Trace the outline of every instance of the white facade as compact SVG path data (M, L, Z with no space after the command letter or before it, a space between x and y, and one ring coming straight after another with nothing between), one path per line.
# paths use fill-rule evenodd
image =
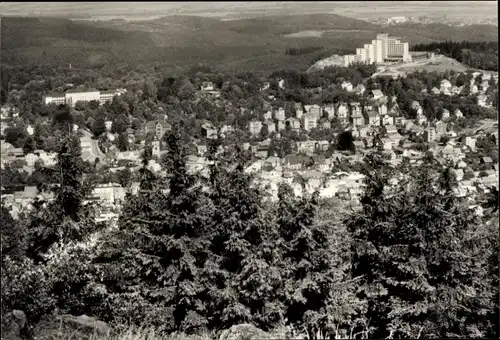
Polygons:
M259 134L262 128L262 122L260 121L252 121L250 122L249 123L249 130L252 135L254 135Z
M317 127L317 119L316 117L309 114L307 114L302 117L303 127L306 131L309 131Z
M98 91L91 91L87 92L77 92L65 93L65 96L66 104L72 107L74 107L76 103L76 102L81 101L87 102L92 100L97 101L101 100L100 99L100 92Z
M391 60L397 59L406 62L411 62L411 56L409 52L409 43L402 43L399 38L391 37L387 34L377 34L376 40L372 40L371 44L365 44L363 48L356 48L356 54L360 60L360 61L370 63L382 63L388 59ZM344 59L344 64L352 58L349 57Z
M348 92L352 92L353 90L353 86L351 82L345 81L341 84L342 89L348 91Z
M63 94L61 95L48 95L43 97L44 104L49 105L47 104L54 103L58 105L67 103L66 102L65 95Z
M361 56L357 54L352 54L354 55L344 55L343 57L344 67L347 67L354 63L362 61L361 60Z
M47 95L43 96L43 101L46 105L51 103L60 104L66 104L72 107L74 107L77 101L97 101L103 103L107 101L111 101L115 95L121 95L127 92L126 89L119 89L112 91L105 91L101 92L96 90L94 91L69 92L62 94L57 94Z

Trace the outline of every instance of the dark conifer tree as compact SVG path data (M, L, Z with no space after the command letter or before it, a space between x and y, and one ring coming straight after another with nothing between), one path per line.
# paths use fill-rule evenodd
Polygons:
M376 329L373 337L384 337L390 335L397 337L433 336L437 337L460 336L484 336L491 327L487 315L493 311L492 298L494 294L486 264L493 248L487 238L488 232L466 206L466 202L454 194L455 181L450 172L429 159L419 168L409 168L393 173L375 154L366 164L366 192L362 200L363 210L348 219L348 225L354 237L353 256L353 274L364 277L359 297L368 299L369 306L366 317ZM399 183L390 183L396 179Z

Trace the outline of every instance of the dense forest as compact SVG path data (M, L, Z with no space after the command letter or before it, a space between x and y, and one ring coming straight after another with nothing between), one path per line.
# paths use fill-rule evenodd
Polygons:
M285 50L285 54L291 55L295 55L306 54L311 53L315 51L321 50L324 48L320 46L310 46L312 47L293 48L288 48Z
M211 141L209 150L211 163L207 175L189 173L186 166L187 153L180 132L183 126L176 126L167 138L168 152L164 165L168 176L161 178L147 167L152 149L146 148L140 173L139 195L128 195L116 229L109 230L93 222L93 207L82 203L93 184L84 180L78 137L65 134L59 142L57 167L60 184L50 188L56 197L53 202L36 201L36 208L15 222L7 212L1 215L2 251L2 315L13 309L24 310L31 327L45 315L53 313L88 314L110 323L147 324L166 332L182 331L188 334L220 330L236 324L251 323L267 331L286 326L292 338L303 332L314 338L319 332L326 337L359 338L393 336L397 338L474 336L479 337L498 337L498 229L489 220L497 215L496 206L488 196L484 197L485 218L479 218L455 192L456 179L448 167L436 166L436 160L427 154L422 167L410 167L407 162L393 169L377 153L367 156L360 171L365 175L366 190L359 209L349 212L318 197L319 193L296 195L287 183L280 186L277 203L268 202L265 189L253 182L253 175L244 172L249 156L234 146L218 154L219 140Z
M445 41L443 42L437 42L418 44L414 45L412 49L415 51L438 51L440 53L457 60L462 63L472 68L485 70L498 71L498 42L496 41L487 42L455 41Z

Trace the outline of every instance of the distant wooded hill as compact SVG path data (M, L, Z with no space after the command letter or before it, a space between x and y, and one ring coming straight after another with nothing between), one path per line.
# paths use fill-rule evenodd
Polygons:
M24 18L4 17L1 22L2 64L46 64L58 66L70 63L77 67L108 66L119 63L146 64L158 63L175 67L189 68L196 65L205 64L228 71L264 71L271 72L277 69L289 69L306 70L317 60L327 57L335 51L350 51L372 40L376 34L383 31L398 36L412 44L449 40L498 41L497 27L484 25L464 27L452 27L444 25L424 25L410 24L385 28L363 21L332 14L307 14L286 16L266 16L257 18L222 21L218 19L192 16L171 16L148 21L127 22L123 21L73 21L57 18ZM314 36L300 35L286 36L305 31L317 32ZM310 53L289 53L302 50Z

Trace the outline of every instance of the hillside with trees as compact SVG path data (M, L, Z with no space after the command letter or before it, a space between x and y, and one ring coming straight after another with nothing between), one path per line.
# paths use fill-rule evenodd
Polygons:
M438 51L440 53L457 60L462 63L472 68L485 70L498 71L498 41L485 42L463 41L444 41L442 42L435 42L424 44L417 44L413 46L413 50L418 51Z
M125 64L129 67L139 65L167 68L171 71L186 70L201 63L226 71L261 71L270 72L281 67L304 70L317 61L336 53L353 53L354 49L373 39L377 33L387 30L383 27L359 20L332 14L305 14L289 16L266 16L257 18L222 21L216 18L177 15L144 21L72 21L64 19L7 17L2 19L2 63L7 65L42 64L57 67L71 63L75 67L100 67L111 64ZM497 28L486 26L472 26L466 29L441 25L412 25L399 28L397 32L388 31L413 44L448 40L497 41ZM293 37L289 35L310 30L321 33L314 37Z

